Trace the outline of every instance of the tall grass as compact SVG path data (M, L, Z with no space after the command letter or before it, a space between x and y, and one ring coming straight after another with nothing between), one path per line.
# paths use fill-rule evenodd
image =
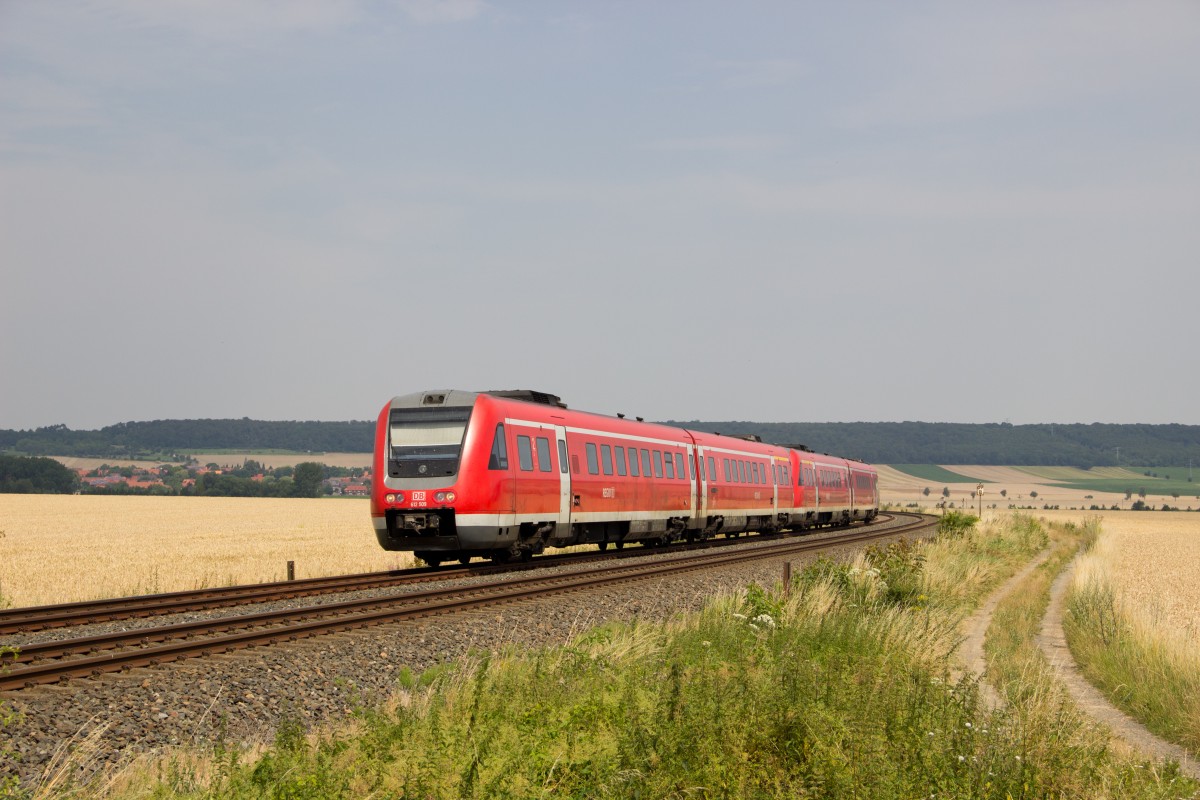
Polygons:
M1024 522L998 530L963 530L928 547L907 543L869 549L848 564L821 560L798 572L788 593L756 587L717 598L702 612L667 623L610 624L594 629L561 647L481 653L418 676L403 671L391 705L360 710L352 726L308 736L296 725L283 725L273 744L256 754L224 743L205 760L186 753L126 775L117 796L220 798L448 797L507 798L904 798L1183 797L1198 790L1195 784L1120 761L1067 724L1054 706L988 711L979 702L975 676L954 677L961 616L1004 572L1000 564L1041 546L1037 527Z
M1131 603L1115 585L1110 575L1116 559L1113 536L1102 533L1079 561L1068 593L1064 627L1069 647L1086 676L1117 705L1163 737L1200 755L1200 643L1194 633L1165 624L1156 607Z

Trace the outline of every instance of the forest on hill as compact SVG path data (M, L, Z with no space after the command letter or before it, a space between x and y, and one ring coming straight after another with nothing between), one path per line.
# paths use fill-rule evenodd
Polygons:
M815 451L848 456L873 463L1031 465L1090 467L1125 465L1150 467L1200 464L1200 426L1172 424L972 424L919 422L769 423L738 421L667 421L668 425L735 435L758 435L765 441L787 445L803 444ZM74 456L112 459L153 458L162 459L211 451L259 453L273 451L308 453L370 452L373 446L373 421L324 422L316 421L264 421L244 419L165 420L121 423L96 430L70 430L64 424L30 430L0 430L0 451L35 456Z

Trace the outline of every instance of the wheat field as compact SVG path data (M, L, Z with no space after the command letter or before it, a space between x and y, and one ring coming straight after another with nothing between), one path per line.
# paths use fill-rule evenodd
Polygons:
M0 604L23 606L285 579L287 560L295 560L296 578L402 568L413 565L410 554L385 552L376 543L366 498L299 499L0 494Z
M1128 603L1157 627L1189 634L1195 642L1200 642L1200 515L1179 513L1107 514L1102 524L1110 549L1103 561L1110 579Z

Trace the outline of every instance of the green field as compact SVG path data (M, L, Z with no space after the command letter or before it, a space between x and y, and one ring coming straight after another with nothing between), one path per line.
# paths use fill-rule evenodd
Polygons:
M1057 482L1089 482L1099 479L1134 480L1141 479L1141 473L1132 471L1128 468L1114 467L1094 467L1089 470L1073 467L1035 466L1022 466L1014 468L1038 478L1046 479Z
M890 467L906 474L936 483L991 483L991 481L983 480L953 472L937 465L915 464L889 464Z
M1183 480L1164 480L1141 476L1136 478L1124 479L1100 479L1088 481L1055 481L1053 485L1068 488L1088 491L1121 493L1132 492L1135 497L1144 490L1147 495L1169 497L1177 494L1182 498L1200 498L1200 483Z

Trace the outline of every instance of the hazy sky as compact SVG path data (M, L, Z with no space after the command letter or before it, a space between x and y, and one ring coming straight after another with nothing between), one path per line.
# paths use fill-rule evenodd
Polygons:
M805 3L230 0L0 1L0 429L64 423L75 429L159 418L370 419L390 396L431 388L533 388L560 394L572 407L651 418L786 421L1200 422L1200 320L1200 3L1188 2Z

